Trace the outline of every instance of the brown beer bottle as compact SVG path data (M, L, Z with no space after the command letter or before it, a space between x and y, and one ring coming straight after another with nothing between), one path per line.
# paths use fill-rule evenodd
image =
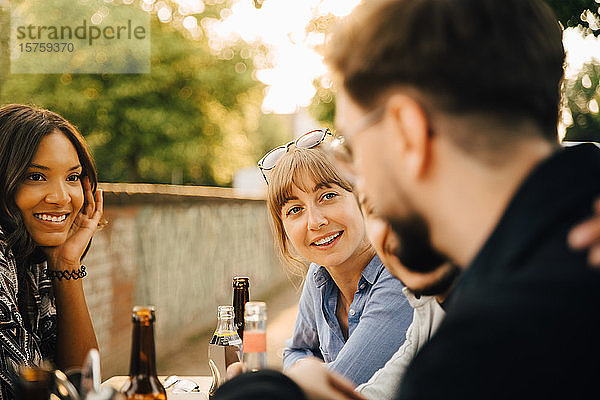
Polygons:
M21 366L20 368L19 379L15 388L16 400L48 400L50 396L51 374L49 370L44 368L28 366Z
M155 310L154 306L137 306L133 308L132 316L133 328L129 379L120 391L126 395L128 400L167 400L166 392L163 386L158 379L156 370L154 332Z
M233 278L233 296L234 318L234 323L236 327L239 337L243 340L244 324L244 315L245 305L249 300L249 277L243 277L239 276Z

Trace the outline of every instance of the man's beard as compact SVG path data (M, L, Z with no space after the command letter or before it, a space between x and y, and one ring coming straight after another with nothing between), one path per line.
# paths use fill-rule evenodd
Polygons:
M415 213L406 218L393 218L388 220L392 230L398 240L398 244L393 249L393 253L406 268L416 273L429 273L439 269L444 269L443 273L440 277L423 287L417 288L408 288L418 297L423 296L431 296L445 294L449 291L461 273L461 269L454 264L449 262L447 257L434 249L430 239L429 228L424 219Z
M395 247L394 253L403 265L410 270L416 272L425 273L430 272L438 268L443 264L448 261L448 258L433 248L430 238L429 228L425 220L414 212L410 216L403 218L397 217L387 218L392 230L399 240L399 245Z
M441 266L440 268L444 268L444 272L437 280L430 283L425 286L418 288L410 288L414 295L418 297L423 296L427 296L446 295L460 276L462 270L454 264L447 263Z

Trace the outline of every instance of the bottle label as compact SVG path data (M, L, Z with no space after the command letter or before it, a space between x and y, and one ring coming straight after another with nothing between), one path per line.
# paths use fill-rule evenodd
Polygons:
M259 353L266 352L266 332L262 331L245 331L243 337L243 353Z
M210 344L214 344L219 346L240 345L242 342L237 333L228 333L230 334L217 335L213 335L212 340L211 338Z

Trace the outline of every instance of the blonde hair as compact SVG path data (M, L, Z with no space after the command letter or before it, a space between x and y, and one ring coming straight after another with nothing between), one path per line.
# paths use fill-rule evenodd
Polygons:
M290 243L284 228L281 212L284 205L292 196L293 186L307 192L312 191L313 187L307 187L307 183L323 184L327 186L336 185L349 192L354 192L351 184L343 175L330 159L332 157L325 150L326 144L324 143L309 149L292 147L278 162L276 166L267 177L269 182L267 190L267 204L271 217L271 224L276 244L283 258L291 268L289 272L298 277L304 278L307 269L306 265L297 254L293 254Z

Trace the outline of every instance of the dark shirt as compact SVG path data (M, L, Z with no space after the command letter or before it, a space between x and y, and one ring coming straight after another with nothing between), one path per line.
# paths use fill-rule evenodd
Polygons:
M5 242L1 240L2 232L0 227L0 400L14 399L14 383L17 377L19 365L39 365L43 359L52 361L54 357L56 337L56 308L50 280L46 277L47 263L43 262L39 264L33 263L27 266L23 277L27 280L28 293L19 293L19 289L17 269L15 258ZM19 310L19 296L25 296L29 297L26 310Z
M242 400L246 399L250 400L307 400L301 389L291 379L277 371L267 370L260 370L262 371L249 372L239 375L223 384L210 399L215 400Z
M397 399L417 399L598 398L600 391L598 380L600 353L600 271L592 269L587 262L585 252L572 252L567 245L567 234L574 225L591 214L593 201L600 193L600 151L595 145L588 144L560 150L535 168L514 196L495 229L463 275L447 305L448 313L436 334L414 359L401 384Z

